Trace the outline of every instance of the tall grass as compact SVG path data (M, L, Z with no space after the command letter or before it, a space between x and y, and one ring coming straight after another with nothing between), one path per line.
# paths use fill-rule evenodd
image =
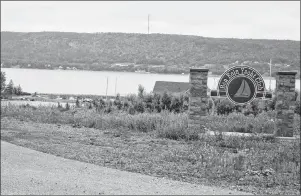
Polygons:
M188 129L188 117L187 113L175 113L167 111L163 111L160 113L137 113L133 116L125 111L116 110L106 114L105 110L101 110L82 108L76 108L72 107L68 111L61 108L44 106L35 107L27 105L28 106L18 106L9 104L1 108L1 116L8 116L23 120L27 120L44 123L67 124L74 126L94 128L103 130L108 129L125 129L134 130L142 132L148 132L155 131L158 136L173 139L198 139L198 131L195 131ZM209 115L204 119L206 127L210 130L224 132L263 133L273 133L275 126L275 114L274 110L269 112L263 112L256 116L251 115L247 116L240 113L231 113L228 115ZM299 115L295 114L295 123L294 121L295 134L300 135L300 119Z
M184 138L192 138L186 129L187 129L187 115L184 113L179 114L166 111L159 113L138 113L134 115L128 114L127 112L117 111L107 113L103 110L98 113L95 109L77 108L71 108L70 110L64 111L58 108L54 107L41 106L37 107L29 106L18 106L11 104L9 104L1 108L1 116L3 117L8 116L27 121L28 120L36 122L44 123L65 124L69 124L73 126L79 127L83 126L84 127L94 128L103 130L110 129L126 129L144 132L156 131L159 136L164 136L175 139ZM197 137L197 133L194 133L195 137Z

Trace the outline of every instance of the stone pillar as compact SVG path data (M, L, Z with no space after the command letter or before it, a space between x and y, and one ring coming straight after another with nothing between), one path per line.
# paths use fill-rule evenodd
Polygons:
M195 68L191 68L190 71L190 76L189 80L190 86L189 107L189 114L188 127L191 129L195 129L202 130L202 125L204 121L202 121L202 117L203 117L207 115L207 89L208 69Z
M276 103L275 107L277 114L276 119L277 119L276 123L276 127L275 134L278 137L293 137L293 130L294 116L295 94L295 76L297 72L293 71L278 71L276 77Z

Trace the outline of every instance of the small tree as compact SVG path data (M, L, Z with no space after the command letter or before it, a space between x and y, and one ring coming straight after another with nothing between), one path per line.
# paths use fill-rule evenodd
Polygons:
M115 100L120 100L120 95L121 94L117 93Z
M67 101L65 108L67 110L71 109L70 108L70 106L68 102Z
M114 105L117 106L118 110L121 110L122 106L122 103L120 99L120 94L118 93L114 101Z
M20 96L21 94L22 96L23 90L20 85L18 85L17 90Z
M13 87L13 93L14 95L18 95L17 92L17 87Z
M62 107L59 101L57 107L58 108L60 108L58 109L62 108Z
M161 96L162 95L158 94L155 93L153 97L152 103L155 110L160 113L162 109L161 104L159 103L161 103L160 99L161 101Z
M12 95L14 92L14 85L12 80L11 79L5 90L5 93L9 94L7 95Z
M18 85L18 86L13 88L14 90L13 89L14 93L14 94L19 95L23 94L22 93L22 89L20 85Z
M141 85L139 83L138 92L138 97L142 99L143 99L145 91L145 88Z
M5 85L6 87L5 81L6 83L6 79L5 72L2 72L1 70L1 93L3 89L4 91Z
M188 109L189 101L189 97L187 101L186 100L186 96L188 95L184 94L180 94L180 97L179 97L181 105L181 112L182 112Z
M171 96L165 91L162 96L161 99L161 104L163 109L168 110L170 109L171 101Z
M77 96L76 103L76 107L78 107L79 109L80 105L79 98Z
M99 105L101 109L105 107L106 106L106 102L101 98L99 101Z
M149 93L150 94L146 94L144 97L143 101L145 102L146 106L146 108L150 109L150 111L153 111L154 110L153 99L153 95Z

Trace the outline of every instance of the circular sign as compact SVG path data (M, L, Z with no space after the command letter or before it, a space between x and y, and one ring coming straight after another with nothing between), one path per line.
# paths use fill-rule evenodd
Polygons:
M265 84L263 79L261 76L254 68L246 66L235 66L225 71L225 72L221 77L218 84L218 95L221 96L226 95L230 101L236 104L246 104L252 102L255 98L258 92L259 93L265 94Z

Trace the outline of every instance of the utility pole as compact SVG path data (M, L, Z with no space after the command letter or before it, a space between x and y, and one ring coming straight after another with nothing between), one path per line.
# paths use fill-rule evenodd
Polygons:
M107 81L106 94L106 102L108 99L107 95L108 87L108 78L107 76Z
M115 97L117 94L116 95L117 84L117 78L116 76L115 85Z
M272 59L270 59L270 64L269 62L270 68L270 78L271 76L271 69L272 63Z
M149 33L149 13L148 15L148 35Z
M272 66L271 68L272 64L272 59L270 59L270 64L269 62L270 70L270 78L269 89L271 92L271 78Z

